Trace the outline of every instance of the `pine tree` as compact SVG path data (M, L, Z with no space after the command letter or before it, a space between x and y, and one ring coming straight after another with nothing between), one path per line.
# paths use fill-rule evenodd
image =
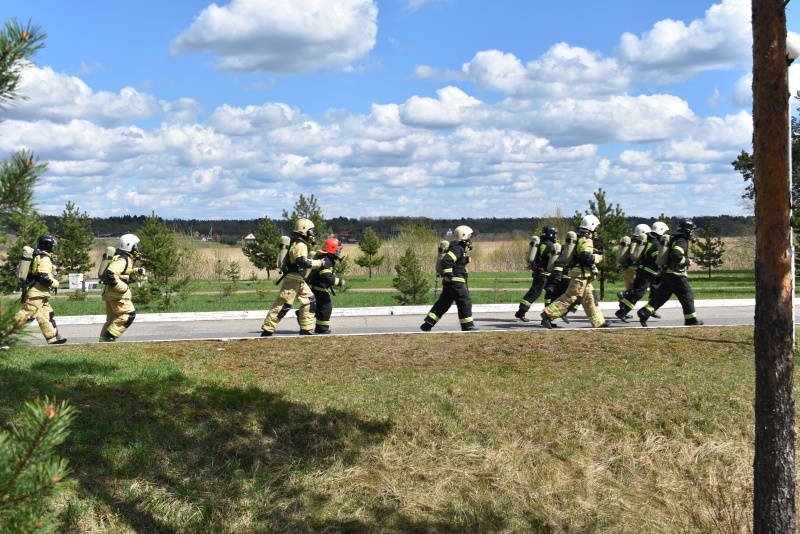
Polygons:
M589 201L589 209L585 213L594 215L600 220L600 225L597 231L597 237L594 241L595 253L604 255L604 259L598 266L600 273L599 277L600 285L600 301L605 298L605 281L613 282L621 278L621 270L613 251L616 250L622 237L629 234L631 230L628 225L625 214L618 204L614 206L606 202L604 189L600 188L593 194L595 199ZM575 217L578 225L583 216L577 211Z
M179 249L176 243L174 234L166 225L163 220L152 212L151 216L147 218L144 225L137 234L140 239L139 247L142 257L140 262L149 272L148 284L152 284L161 296L160 302L162 307L169 309L174 299L173 293L179 290L181 285L188 284L189 280L185 277L179 280L175 279L179 272L181 260Z
M271 270L276 269L280 233L267 215L264 219L255 232L255 242L246 243L243 248L243 253L257 269L266 269L268 280L271 276Z
M708 278L711 279L711 270L722 265L725 247L724 243L720 237L718 227L709 220L703 230L703 236L700 240L693 244L695 251L694 261L699 265L708 269Z
M301 194L295 204L292 212L290 213L283 209L282 215L288 227L287 233L290 233L294 228L297 220L303 218L309 219L315 224L314 233L321 242L328 233L328 230L321 209L318 204L317 200L313 194L308 199Z
M660 221L665 223L668 226L670 234L677 226L678 221L676 217L669 217L662 212L653 222Z
M57 251L58 265L62 274L79 273L88 273L94 266L89 253L94 243L94 237L92 231L91 220L88 213L79 211L81 210L68 200L65 210L56 223L55 234L58 241Z
M755 193L754 181L755 173L755 157L743 149L731 164L736 171L740 173L746 184L745 190L742 195L742 201L745 206L754 211ZM791 150L791 181L792 199L800 199L800 120L793 115L790 120ZM792 227L800 231L800 203L795 202L792 214ZM796 95L800 99L800 90Z
M367 267L369 271L369 278L371 281L372 273L372 268L382 265L384 261L384 256L376 256L382 246L382 242L372 229L369 227L365 229L362 240L357 244L363 255L356 259L356 264L362 267Z
M14 152L0 164L0 225L5 229L10 229L18 235L15 243L7 249L6 259L0 274L0 289L5 293L14 292L19 286L13 271L19 258L23 245L35 245L35 239L47 232L46 228L30 241L27 235L21 236L20 227L26 228L32 233L37 229L30 226L28 218L33 211L33 188L46 169L46 165L40 163L31 150L22 149ZM45 34L40 27L31 24L23 25L14 17L0 31L0 110L5 110L9 105L26 98L18 92L22 74L32 62L37 53L44 45ZM18 326L12 319L22 306L16 301L0 299L0 340L8 346L19 341ZM0 242L6 241L0 237Z
M74 409L65 403L56 404L45 397L44 401L37 400L26 403L24 411L15 429L0 431L0 525L2 532L53 532L58 525L55 519L55 512L49 509L49 503L54 497L72 485L66 478L70 471L67 466L67 461L56 456L55 448L66 440L69 433L68 428L74 417Z
M404 305L418 305L425 304L428 300L428 296L431 288L430 277L422 270L420 260L409 246L402 257L400 257L395 268L397 275L392 282L393 287L399 291L400 295L393 295L393 298Z

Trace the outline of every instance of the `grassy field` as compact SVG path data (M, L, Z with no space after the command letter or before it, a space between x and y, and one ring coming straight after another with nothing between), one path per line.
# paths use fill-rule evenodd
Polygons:
M269 309L280 287L273 284L274 280L241 281L236 284L236 292L229 296L221 297L220 282L200 281L193 284L193 294L185 300L177 302L169 312L192 312L254 310ZM518 303L531 284L531 276L524 273L470 273L470 280L473 302L477 304ZM399 304L392 296L392 275L374 275L371 281L366 275L349 276L347 291L339 291L333 299L334 306L340 308L390 306ZM713 275L712 280L696 275L690 279L697 299L742 298L753 298L756 292L753 271L723 271ZM62 291L62 297L51 299L51 303L57 316L76 315L93 315L105 313L103 305L98 299L100 293L94 293L84 301L68 300ZM605 301L617 301L617 291L624 289L620 281L606 286ZM154 304L136 306L140 313L165 311ZM432 292L427 303L431 304L435 301L436 295ZM599 291L599 283L594 285Z
M13 348L0 362L0 424L12 424L23 401L46 395L68 400L80 411L61 453L70 460L78 488L59 502L64 532L273 533L613 533L747 532L751 514L753 438L753 356L751 327L697 329L401 335L263 340Z

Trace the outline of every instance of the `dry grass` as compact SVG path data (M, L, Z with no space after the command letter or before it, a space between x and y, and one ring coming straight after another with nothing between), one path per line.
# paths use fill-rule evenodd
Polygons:
M67 514L72 532L152 532L431 533L748 532L752 500L753 412L752 328L739 327L660 331L479 333L472 335L399 335L326 338L325 342L299 339L119 345L113 347L65 346L58 350L17 349L0 372L0 421L9 418L9 406L45 393L70 400L82 410L66 451L81 483Z

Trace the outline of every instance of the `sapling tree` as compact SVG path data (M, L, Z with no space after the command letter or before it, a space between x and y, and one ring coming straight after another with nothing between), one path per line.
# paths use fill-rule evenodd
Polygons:
M430 276L423 271L420 260L411 248L407 248L403 256L400 257L395 268L397 275L392 282L393 287L399 291L400 295L393 295L393 298L404 305L419 305L424 304L428 301L428 297L431 287Z
M355 261L357 265L368 268L369 277L370 281L372 277L372 268L382 265L384 261L384 256L377 256L382 244L380 239L371 227L365 229L362 239L358 245L362 253Z

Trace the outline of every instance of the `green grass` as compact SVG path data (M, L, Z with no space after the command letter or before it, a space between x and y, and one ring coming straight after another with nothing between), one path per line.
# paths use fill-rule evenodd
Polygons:
M137 306L137 311L141 313L170 311L175 312L202 312L270 309L279 288L271 280L257 282L238 282L236 293L224 298L220 298L220 286L218 282L198 281L193 286L194 293L185 300L176 302L172 308L165 310L155 304ZM470 275L473 302L477 304L518 303L530 286L531 277L525 273L477 273ZM710 282L703 273L694 274L690 279L697 299L732 299L755 298L755 284L753 271L722 271L715 272ZM348 291L339 291L333 299L334 306L341 308L393 306L399 304L390 292L373 290L392 288L392 275L374 275L371 281L365 276L348 277ZM51 298L51 304L57 316L104 314L104 306L95 295L84 301L75 301L64 298ZM624 288L620 281L605 286L605 302L617 301L616 293ZM436 295L432 292L425 304L430 305L435 301ZM595 289L599 291L599 283L595 282ZM265 294L259 296L258 290ZM436 287L441 290L440 282Z
M64 532L287 533L501 532L505 533L644 532L747 532L752 502L753 382L752 327L593 332L537 332L331 337L324 341L295 338L225 342L189 342L13 348L0 362L0 424L11 424L24 401L45 395L68 401L79 410L70 438L59 450L70 462L78 488L59 502Z

